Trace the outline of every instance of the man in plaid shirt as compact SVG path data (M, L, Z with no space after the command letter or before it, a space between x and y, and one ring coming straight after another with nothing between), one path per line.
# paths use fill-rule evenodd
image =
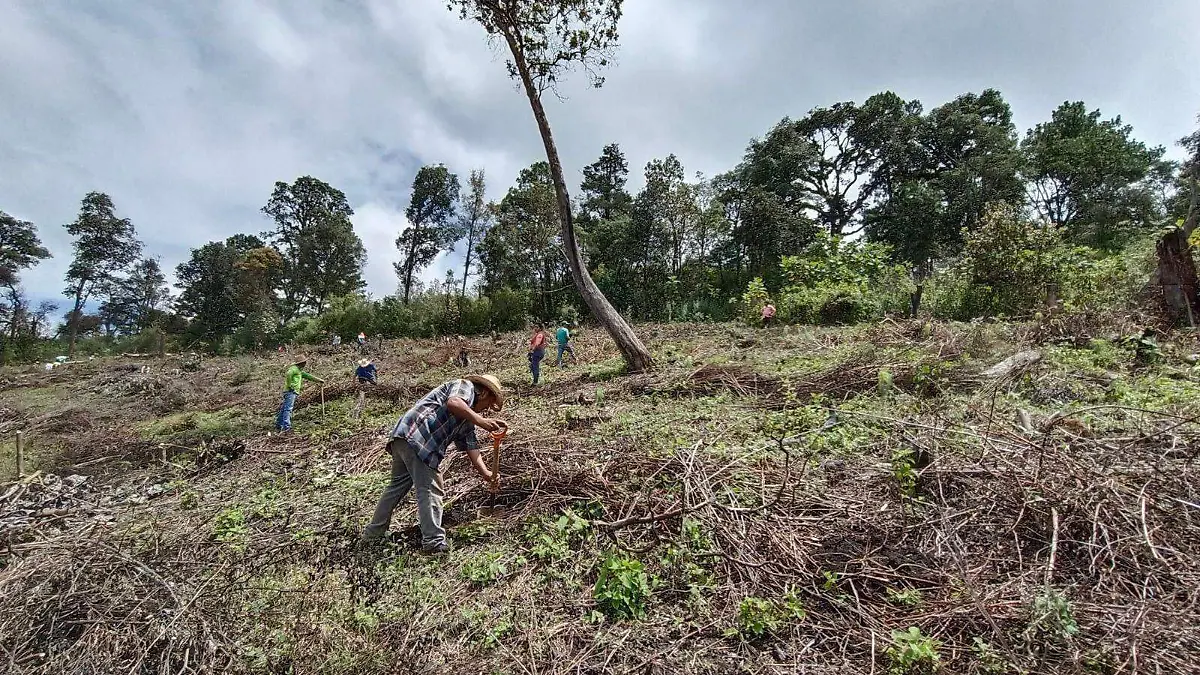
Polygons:
M392 514L409 489L415 487L419 522L422 535L422 552L443 553L451 549L441 524L444 490L439 467L451 442L465 451L477 473L486 480L494 479L479 453L475 432L476 427L492 432L505 427L504 421L480 415L494 408L500 410L505 399L499 380L491 375L472 375L463 379L446 382L423 397L399 420L391 435L387 448L392 457L391 479L378 504L372 520L363 531L363 540L380 540L388 530Z

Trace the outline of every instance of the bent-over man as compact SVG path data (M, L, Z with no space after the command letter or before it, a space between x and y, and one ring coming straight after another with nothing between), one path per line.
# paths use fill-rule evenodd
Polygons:
M439 467L451 442L466 452L474 469L484 480L491 481L493 477L480 454L475 434L476 426L492 433L506 426L502 420L486 417L482 413L503 408L504 396L499 380L491 375L473 375L460 380L448 381L430 392L405 413L393 430L387 449L392 458L391 479L378 504L371 522L365 528L362 537L365 541L379 540L387 533L392 515L399 502L412 487L416 490L417 514L422 536L421 551L432 554L448 552L451 548L441 523L444 491Z

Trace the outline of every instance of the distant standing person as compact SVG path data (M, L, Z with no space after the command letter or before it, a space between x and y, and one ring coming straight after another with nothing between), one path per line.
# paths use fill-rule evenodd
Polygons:
M360 331L357 337L357 343L359 351L361 352L365 349L366 343L366 337L364 333Z
M300 393L303 380L310 380L323 384L324 380L303 370L307 363L306 357L300 355L295 362L289 367L285 374L285 390L283 394L283 398L276 422L276 428L281 431L291 431L291 415L296 400Z
M377 384L376 378L377 374L377 368L368 358L362 358L357 363L357 367L355 373L355 378L357 383L371 384L373 385Z
M539 323L535 325L535 330L530 343L528 356L533 384L538 384L540 376L540 363L544 357L547 340L543 325Z
M405 413L393 430L387 449L392 458L390 482L383 493L371 521L364 529L362 539L367 542L380 540L387 533L394 510L411 488L416 489L417 513L422 536L421 552L435 554L448 552L451 547L442 524L443 481L439 467L451 442L466 452L475 471L487 482L495 479L480 454L475 433L476 426L492 433L507 426L502 420L485 417L480 413L503 409L504 395L499 380L491 375L472 375L464 379L448 381L430 392Z
M570 355L572 361L577 363L577 359L575 355L572 347L569 343L570 337L570 331L565 324L556 329L557 355L556 365L561 368L564 365L563 358L564 353Z
M769 300L762 309L761 318L762 316L762 326L766 328L771 326L776 313L776 308Z

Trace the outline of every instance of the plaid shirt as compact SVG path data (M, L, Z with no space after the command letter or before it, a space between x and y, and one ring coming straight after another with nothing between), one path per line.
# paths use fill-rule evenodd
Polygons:
M430 392L417 402L399 421L391 434L391 438L405 438L421 460L432 469L436 470L446 453L447 446L452 442L458 445L460 450L478 450L474 423L459 419L451 414L447 406L449 399L455 397L462 399L470 407L476 398L474 384L466 380L453 380L443 384Z

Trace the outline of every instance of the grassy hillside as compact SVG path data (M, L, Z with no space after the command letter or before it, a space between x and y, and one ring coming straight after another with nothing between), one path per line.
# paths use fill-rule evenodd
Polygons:
M385 434L414 399L458 372L441 342L395 341L373 354L382 382L359 399L349 350L313 349L309 368L331 382L306 388L288 437L269 433L288 357L103 359L53 370L5 371L0 384L1 431L27 430L34 476L0 486L0 645L13 673L172 672L371 673L780 672L1186 672L1200 656L1200 481L1200 374L1191 357L1200 347L1192 335L1142 342L1121 340L1134 329L1119 323L932 324L887 322L861 328L757 331L727 324L642 326L660 368L651 374L625 375L616 349L597 331L582 332L579 365L547 372L540 387L528 386L522 335L472 341L473 371L496 372L510 389L499 493L491 493L456 452L448 462L446 518L456 549L446 557L419 557L412 497L396 515L397 542L365 551L354 543L386 479ZM1020 352L1013 369L988 370ZM11 443L0 471L12 478Z

